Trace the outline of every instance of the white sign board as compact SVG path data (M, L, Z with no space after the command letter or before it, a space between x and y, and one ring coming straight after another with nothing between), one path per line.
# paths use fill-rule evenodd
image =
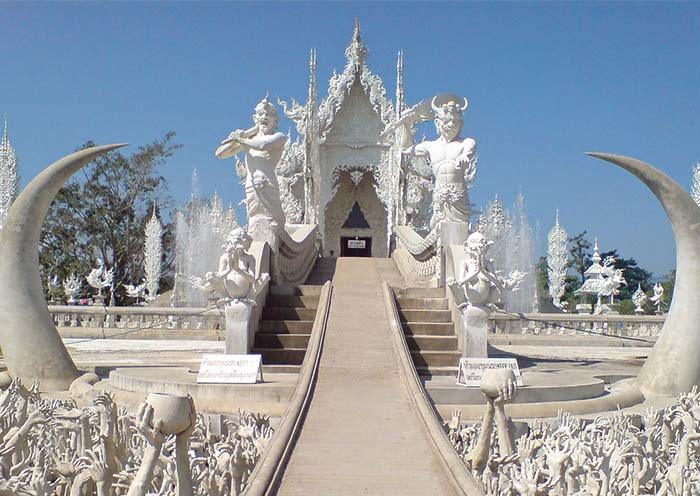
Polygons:
M197 383L247 384L255 384L259 374L261 383L263 381L261 355L204 355L200 367L199 373L197 379Z
M353 239L349 240L348 241L347 245L349 249L365 249L366 247L366 240L351 240Z
M469 387L479 387L484 370L495 369L512 369L515 375L517 386L522 387L523 382L516 358L461 358L459 364L459 369L456 384Z

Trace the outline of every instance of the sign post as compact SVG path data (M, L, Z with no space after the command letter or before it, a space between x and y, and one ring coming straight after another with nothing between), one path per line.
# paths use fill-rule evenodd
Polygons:
M255 384L259 378L260 382L264 382L263 377L261 355L257 354L250 355L204 355L202 359L196 383L243 384Z
M495 369L512 369L515 375L517 386L522 387L523 382L516 358L461 358L459 362L459 369L457 379L457 384L468 387L479 387L484 370Z

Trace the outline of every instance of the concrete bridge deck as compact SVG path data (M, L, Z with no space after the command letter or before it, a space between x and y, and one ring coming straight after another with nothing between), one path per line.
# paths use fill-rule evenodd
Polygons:
M393 345L382 295L382 268L375 259L343 258L338 261L333 283L334 287L329 318L316 386L311 404L290 459L285 469L277 494L282 495L410 495L449 495L458 493L449 484L445 469L432 449L428 436L408 396L408 392L401 378L397 353Z

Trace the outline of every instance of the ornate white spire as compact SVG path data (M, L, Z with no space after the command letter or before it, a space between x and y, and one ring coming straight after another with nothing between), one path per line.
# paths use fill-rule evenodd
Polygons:
M348 64L353 64L357 71L365 64L368 54L368 50L361 38L361 31L359 17L355 16L355 21L352 41L345 51Z
M691 190L691 195L696 204L700 205L700 162L697 162L693 168L693 182Z
M161 224L156 215L156 206L154 202L152 215L146 226L145 234L144 253L144 259L146 278L146 288L148 291L148 300L154 300L157 295L162 268L162 241L163 229Z
M309 68L310 72L309 79L308 102L311 107L312 101L315 108L317 98L317 53L315 49L311 49L310 53Z
M401 49L398 53L397 64L397 72L396 95L396 111L397 119L401 114L405 108L405 97L403 77L403 52Z
M591 258L591 260L594 264L598 264L600 263L602 259L599 252L599 249L597 237L596 236L594 243L594 252Z
M559 210L557 210L555 224L548 236L548 255L547 259L548 275L548 285L549 293L552 298L552 302L556 307L562 308L561 299L565 292L565 283L566 273L568 269L567 248L568 235L565 230L561 227L559 219Z
M9 140L7 114L5 114L3 135L0 144L0 229L1 229L10 207L18 194L19 184L19 177L15 150L12 146Z

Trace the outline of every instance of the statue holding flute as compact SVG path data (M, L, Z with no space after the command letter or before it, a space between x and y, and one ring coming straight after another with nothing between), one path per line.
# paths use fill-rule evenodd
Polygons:
M254 126L247 130L236 129L222 142L215 153L217 158L224 159L245 152L245 161L246 175L245 182L246 206L250 233L255 233L257 224L266 224L275 232L279 229L284 229L285 221L275 169L282 156L287 139L286 135L276 130L279 119L277 109L266 97L256 105L253 116Z

